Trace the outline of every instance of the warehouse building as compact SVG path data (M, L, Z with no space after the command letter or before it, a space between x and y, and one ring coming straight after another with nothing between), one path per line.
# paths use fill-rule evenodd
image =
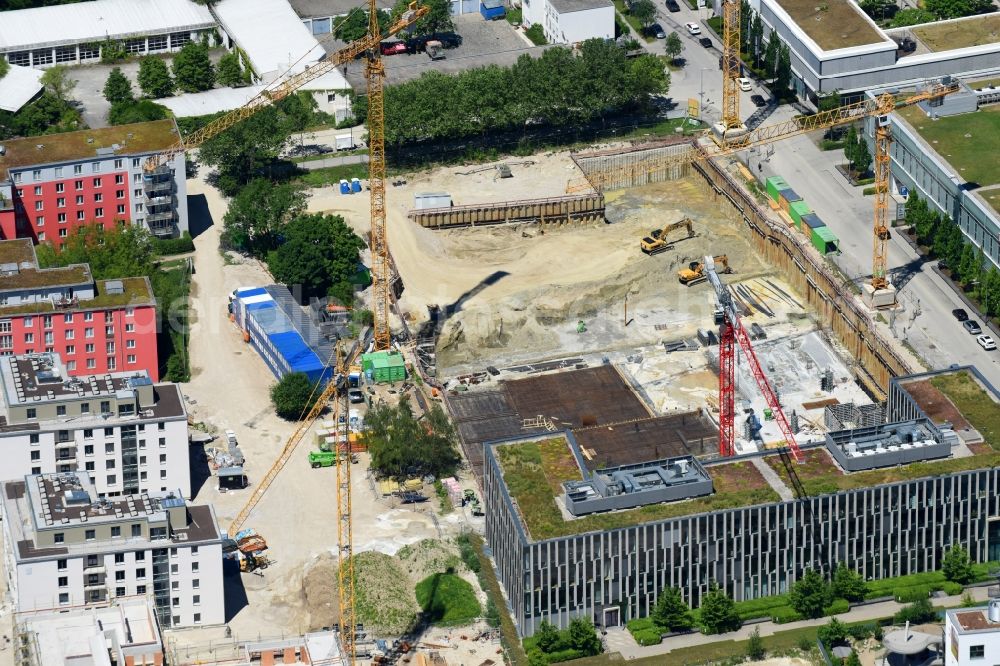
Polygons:
M191 495L187 417L179 387L173 384L154 384L145 373L110 373L99 376L69 377L58 356L53 354L0 357L1 416L4 424L0 437L5 454L0 461L0 480L17 479L29 474L85 471L94 477L93 484L101 495L112 497L150 491L180 490L185 498Z
M38 242L48 241L59 247L76 228L87 225L111 226L122 221L145 227L157 237L177 237L188 230L185 159L183 150L153 172L143 171L146 158L162 153L179 142L179 132L174 119L164 120L3 141L0 145L0 199L10 203L0 206L0 230L5 238L31 238Z
M252 287L235 290L230 299L230 315L242 332L244 340L254 348L278 380L292 372L304 372L311 381L325 383L333 376L334 350L330 340L326 339L307 313L299 306L287 288L281 285L272 285L265 287Z
M965 471L914 479L904 466L893 466L894 476L881 471L870 486L844 482L843 488L785 502L763 476L753 499L731 508L726 495L749 487L748 466L734 467L732 461L700 456L701 467L681 463L691 437L669 446L664 433L644 452L626 445L634 422L604 423L608 412L586 411L597 427L546 432L526 437L523 433L485 445L482 478L487 510L485 532L514 621L523 636L532 635L544 619L564 628L577 616L604 626L616 626L649 613L665 586L678 587L694 607L715 582L737 601L786 592L808 567L829 572L841 561L870 580L939 569L944 550L956 543L967 547L975 562L1000 559L1000 469L991 467L992 455L966 457ZM900 434L918 429L920 438L973 441L976 434L962 421L951 432L940 414L925 413L926 407L946 403L928 380L939 372L892 380L885 409L884 453L887 458L915 450ZM564 489L580 495L553 497L546 503L512 488L530 487L538 467L531 447L548 448L541 464L566 476ZM832 474L831 484L844 474L820 443L806 449L806 458ZM972 367L944 372L967 372L998 401L1000 396ZM622 504L620 511L590 513L586 504ZM687 499L664 501L660 494L680 492L686 486L692 489ZM633 463L655 463L607 469L605 460L620 461L623 457ZM935 444L916 448L932 459L939 454ZM701 468L715 486L707 497ZM637 471L649 485L627 483ZM778 456L764 456L765 464L782 466ZM505 477L520 475L510 488ZM539 404L539 411L549 413L548 405ZM861 458L883 455L875 450ZM613 492L600 492L609 483Z
M789 46L794 88L801 97L838 91L844 94L861 93L867 89L918 82L926 78L969 73L985 74L1000 71L1000 40L996 39L997 27L984 30L982 23L987 21L1000 27L1000 17L995 15L977 16L886 31L880 28L851 0L831 0L821 3L804 0L751 0L750 7L759 12L765 28L760 53L764 50L769 33L776 29L782 42ZM720 2L714 2L716 15L721 15ZM912 49L902 48L904 43L912 43ZM975 23L975 29L965 29Z
M204 38L211 39L214 33L215 21L209 9L190 0L94 0L82 2L3 12L3 19L0 23L0 53L13 65L40 68L57 64L86 64L100 62L102 50L110 45L121 48L129 55L141 55L176 51L190 41Z
M103 607L110 600L132 596L152 596L157 621L162 629L224 623L225 619L220 529L211 505L188 505L177 492L143 493L115 499L102 498L87 473L36 474L2 484L2 509L5 568L9 592L17 611Z
M96 375L112 371L143 371L155 382L159 377L156 332L156 304L148 278L140 277L117 280L94 280L89 265L81 264L45 269L39 268L34 246L29 239L0 241L0 355L46 353L56 353L64 360L68 376Z

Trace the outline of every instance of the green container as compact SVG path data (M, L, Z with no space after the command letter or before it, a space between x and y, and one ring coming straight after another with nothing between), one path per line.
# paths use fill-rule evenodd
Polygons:
M794 201L789 204L788 212L790 216L796 224L797 227L801 229L802 221L802 216L812 213L812 211L809 206L805 201Z
M826 226L812 228L811 239L812 244L821 254L825 255L839 250L839 238Z
M405 380L406 376L405 362L402 355L396 352L381 351L362 355L362 369L367 374L377 383L391 383Z
M774 201L778 202L778 192L785 189L789 189L789 186L783 178L779 176L773 176L766 179L765 183L768 196Z

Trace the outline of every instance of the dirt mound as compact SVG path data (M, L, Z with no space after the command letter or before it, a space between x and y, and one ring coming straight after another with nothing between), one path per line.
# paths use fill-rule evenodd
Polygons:
M435 573L443 573L449 570L457 571L464 567L459 557L457 547L451 541L445 542L433 539L426 539L405 547L398 550L397 557L412 581L419 581Z
M306 570L303 577L302 589L309 626L311 630L327 627L339 622L340 618L338 600L338 562L334 555L329 553L322 553Z

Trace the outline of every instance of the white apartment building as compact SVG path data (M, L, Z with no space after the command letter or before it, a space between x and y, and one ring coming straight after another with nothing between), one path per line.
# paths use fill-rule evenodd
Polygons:
M20 481L3 482L2 505L5 568L9 590L18 612L40 609L65 609L106 605L109 600L130 596L151 596L159 624L162 628L220 624L225 621L221 538L212 506L190 506L176 493L144 493L113 499L99 497L94 483L87 474L74 473L31 475Z
M187 417L179 387L173 384L153 384L146 371L70 377L57 353L0 357L0 445L6 454L0 458L0 481L15 480L33 474L85 472L91 476L97 495L111 497L146 492L161 492L178 489L181 497L191 497Z
M526 25L541 24L547 41L556 44L576 44L593 38L613 39L615 32L614 22L615 10L611 0L523 0L522 5L523 18Z
M945 617L944 637L945 645L944 654L945 666L984 666L1000 663L1000 599L991 598L987 607L947 610Z

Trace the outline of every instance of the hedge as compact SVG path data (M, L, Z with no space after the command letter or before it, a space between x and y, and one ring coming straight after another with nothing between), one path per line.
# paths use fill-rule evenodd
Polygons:
M771 614L771 620L777 624L782 624L801 620L804 618L795 609L789 606L783 606L773 610Z
M780 594L737 602L736 601L735 608L741 619L745 621L751 619L769 617L774 610L783 607L787 607L789 602L787 594Z
M948 581L942 584L941 589L946 595L953 596L962 594L964 590L964 586L962 584L955 582Z
M632 632L632 634L637 643L642 646L649 646L661 644L662 639L662 635L658 629L648 629Z
M156 254L162 256L192 252L195 250L192 238L188 232L184 232L182 236L178 238L162 239L154 239L153 244L153 248Z
M928 585L922 585L906 588L902 588L896 591L895 600L900 603L908 603L928 598L933 590L934 586Z
M629 631L634 633L636 632L650 630L659 628L652 619L648 617L638 618L630 620L626 623L626 627Z
M834 599L832 603L824 609L824 615L829 616L845 613L850 610L850 604L848 600L840 598Z

